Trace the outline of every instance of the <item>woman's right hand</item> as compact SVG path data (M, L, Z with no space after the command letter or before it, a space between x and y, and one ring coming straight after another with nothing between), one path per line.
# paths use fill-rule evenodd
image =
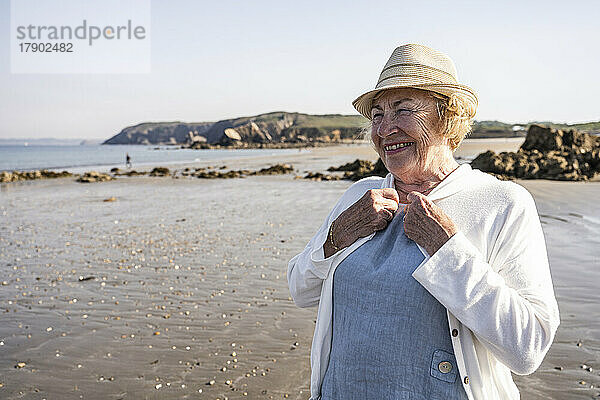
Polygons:
M398 208L399 198L397 191L392 188L386 188L382 189L373 189L369 190L357 201L351 206L339 215L337 219L331 225L329 234L324 246L324 254L326 258L334 254L336 251L331 242L331 236L336 247L341 249L349 246L357 240L367 236L376 231L385 229L393 217Z

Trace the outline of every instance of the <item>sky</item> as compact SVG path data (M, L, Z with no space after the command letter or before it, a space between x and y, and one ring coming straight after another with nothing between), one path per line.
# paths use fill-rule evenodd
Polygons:
M597 70L600 65L600 1L410 1L227 1L157 0L151 2L151 61L149 74L12 74L10 66L10 0L0 0L0 96L0 138L68 138L107 139L127 126L149 121L210 121L275 111L283 111L319 114L357 114L350 102L360 94L373 88L382 69L395 47L408 43L422 43L449 55L456 65L459 81L475 89L480 98L476 120L498 120L511 123L546 121L574 123L600 120L599 100L600 80Z

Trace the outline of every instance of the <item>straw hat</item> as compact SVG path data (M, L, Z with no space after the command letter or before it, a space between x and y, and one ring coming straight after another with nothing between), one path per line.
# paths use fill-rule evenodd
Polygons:
M370 120L372 101L375 96L382 90L397 88L413 88L431 91L447 96L456 93L462 95L467 101L472 103L477 109L478 99L474 90L465 85L459 84L455 67L453 62L447 55L423 45L415 44L406 44L395 49L382 71L375 88L363 94L353 101L353 105L358 112Z

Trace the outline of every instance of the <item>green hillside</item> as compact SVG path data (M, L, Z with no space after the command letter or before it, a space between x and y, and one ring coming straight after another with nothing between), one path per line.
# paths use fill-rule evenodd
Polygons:
M277 111L253 116L241 117L213 122L174 122L142 123L125 128L118 134L105 141L105 144L180 144L233 145L236 140L239 145L244 143L254 145L267 144L319 142L330 142L361 139L361 132L368 122L365 118L359 115L324 114L318 115ZM600 122L592 122L576 124L564 124L549 122L531 122L520 124L511 124L498 121L474 121L470 138L524 137L530 125L535 124L563 130L576 129L586 133L600 133Z

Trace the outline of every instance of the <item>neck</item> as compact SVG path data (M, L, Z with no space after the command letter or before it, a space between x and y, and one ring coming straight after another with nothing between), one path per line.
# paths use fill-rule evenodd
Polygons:
M425 195L429 194L437 185L459 166L459 165L453 157L451 151L443 151L432 157L435 161L426 166L422 166L416 171L412 171L398 175L394 175L395 187L400 197L400 201L406 203L406 195L412 191L416 191Z

